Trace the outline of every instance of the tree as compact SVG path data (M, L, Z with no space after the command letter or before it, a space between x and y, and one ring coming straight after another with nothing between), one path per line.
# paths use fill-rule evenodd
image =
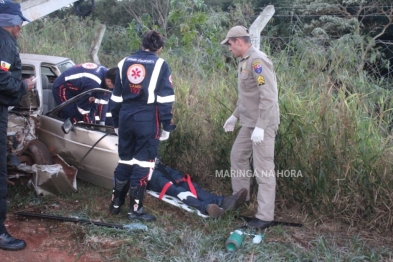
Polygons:
M167 0L166 1L158 0L123 0L125 10L135 21L141 25L146 26L157 25L158 28L162 29L164 35L168 34L167 33L167 29L168 17L170 9L170 5L171 1ZM146 25L146 20L142 18L146 16L146 14L149 18L150 25Z
M95 2L96 4L94 12L92 14L93 19L97 19L102 23L108 26L118 26L127 27L128 25L132 21L132 17L128 16L129 15L124 15L125 3L124 1L112 0L100 0Z
M297 23L294 24L293 28L299 28L302 30L297 30L298 35L317 37L323 39L339 39L342 37L350 35L358 39L363 39L357 42L361 55L361 62L358 66L357 71L362 72L368 62L370 65L375 63L377 57L381 58L381 54L376 47L376 41L385 35L389 29L393 24L393 3L389 0L372 0L368 1L362 0L296 0L294 3L293 15L298 18Z

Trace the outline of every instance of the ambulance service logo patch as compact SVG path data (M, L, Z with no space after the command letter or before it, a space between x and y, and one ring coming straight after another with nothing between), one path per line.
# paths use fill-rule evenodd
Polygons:
M145 77L146 71L144 66L140 64L132 64L127 70L127 77L130 82L134 84L138 84L142 82L143 81Z
M4 61L1 61L0 66L0 70L7 71L5 72L9 71L10 65L11 64Z
M98 68L98 65L94 63L83 63L82 66L83 68L88 69L94 69Z

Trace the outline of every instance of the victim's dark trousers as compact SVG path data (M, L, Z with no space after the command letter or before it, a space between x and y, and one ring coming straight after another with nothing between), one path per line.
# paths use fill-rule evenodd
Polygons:
M190 192L191 190L188 183L180 180L184 175L177 170L166 167L168 173L166 177L159 169L155 169L151 178L148 184L148 189L153 191L160 192L169 181L174 183L167 189L166 194L180 199L181 193ZM183 203L194 207L203 213L205 213L206 209L209 204L215 204L220 205L223 199L223 196L218 196L207 191L203 189L196 183L192 182L192 186L193 185L197 194L197 198L189 196L185 199L181 199ZM170 180L167 176L170 176Z

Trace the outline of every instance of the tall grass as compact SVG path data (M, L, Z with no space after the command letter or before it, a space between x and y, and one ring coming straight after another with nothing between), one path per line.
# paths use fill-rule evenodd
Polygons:
M361 224L369 228L391 229L393 222L392 208L393 196L391 190L393 183L392 175L393 165L392 134L389 126L392 122L392 91L387 88L392 82L383 81L363 72L358 72L357 65L361 63L358 48L359 39L346 37L328 44L306 39L296 39L280 51L273 50L268 42L261 45L274 61L279 85L279 98L281 113L281 123L276 141L276 153L275 160L277 170L294 170L301 172L302 177L278 177L277 199L289 207L295 202L300 204L303 211L321 218L330 217L345 221L352 225ZM203 69L198 62L201 58L201 51L187 49L187 63L182 63L182 52L173 53L170 49L162 54L171 67L176 95L176 102L174 106L174 120L177 127L167 142L162 143L160 149L164 163L192 175L194 179L213 191L229 193L230 185L228 178L215 178L215 170L230 169L229 155L236 133L225 133L222 127L227 117L231 115L236 103L236 69L232 64L225 68L215 66L211 61L224 60L225 47L212 59L205 55ZM70 19L61 21L55 20L41 22L43 26L27 26L20 42L23 52L29 52L67 56L78 62L86 61L95 25L89 20L83 22ZM104 49L100 55L104 65L112 66L129 53L125 48L128 38L126 30L109 31L104 40ZM111 51L110 46L115 47L113 39L119 44ZM207 71L205 66L211 62L211 66Z
M236 134L230 133L224 133L222 127L227 117L230 116L233 110L233 106L236 102L236 94L233 83L236 82L233 72L226 74L217 71L212 68L210 72L205 72L205 75L201 75L192 68L185 68L177 61L176 57L169 58L169 63L172 67L172 72L176 95L176 102L174 108L174 121L177 126L176 130L171 135L170 141L160 144L164 162L184 172L192 174L196 181L213 186L216 191L226 185L214 177L216 170L229 169L229 153ZM194 67L199 67L196 63Z
M91 61L89 54L93 39L99 23L88 18L84 20L75 16L70 16L64 19L43 19L37 20L23 27L22 35L19 39L19 44L23 53L30 53L69 57L76 63L81 63ZM125 29L114 27L108 27L99 51L99 55L101 64L109 68L117 65L120 60L129 54L128 41Z
M392 195L390 189L393 184L391 173L393 169L392 148L392 138L389 125L392 121L392 92L380 87L379 81L363 72L357 74L356 65L359 61L356 48L349 43L323 48L311 42L297 41L301 45L292 44L293 49L282 53L282 60L277 72L280 85L280 101L282 116L276 158L278 169L296 169L302 172L303 177L279 179L278 184L281 198L302 203L303 208L321 216L330 216L339 218L351 224L365 223L367 227L381 227L387 229L392 227L392 213L389 207L392 203Z

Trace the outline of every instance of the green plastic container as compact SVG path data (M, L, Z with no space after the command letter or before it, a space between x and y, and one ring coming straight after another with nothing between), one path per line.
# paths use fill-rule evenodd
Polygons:
M240 248L245 237L245 234L240 230L235 230L235 231L231 233L231 234L227 240L225 245L228 252L234 252L238 250Z

